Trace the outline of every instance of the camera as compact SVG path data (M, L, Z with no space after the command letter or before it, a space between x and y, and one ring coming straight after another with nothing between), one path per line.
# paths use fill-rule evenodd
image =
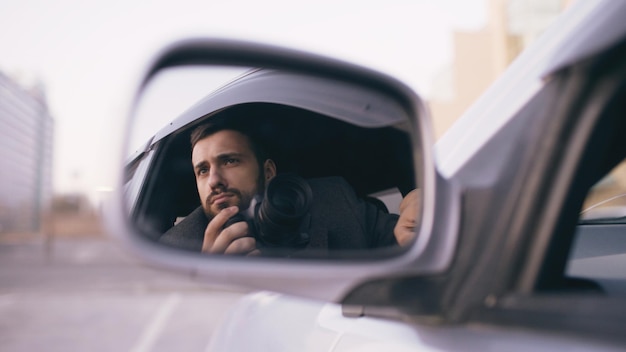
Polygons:
M253 208L253 215L248 221L242 213L236 214L227 221L223 227L227 227L236 222L247 221L250 229L260 248L303 248L309 243L310 235L299 230L303 220L309 212L313 199L312 191L308 183L301 177L294 174L279 174L272 179L266 188L262 201L251 204Z

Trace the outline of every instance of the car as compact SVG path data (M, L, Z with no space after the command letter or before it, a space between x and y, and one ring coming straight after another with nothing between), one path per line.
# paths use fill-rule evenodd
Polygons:
M626 2L598 1L575 5L511 66L434 146L427 106L409 86L391 76L325 56L258 43L229 40L193 39L177 42L156 55L139 86L118 193L108 212L110 230L148 263L194 275L217 285L234 285L259 291L242 298L212 337L210 351L254 351L505 350L622 350L626 341L626 245L623 198L626 121L623 117L626 88ZM386 213L399 213L398 202L414 188L420 193L414 237L408 244L389 247L272 249L258 256L210 255L161 243L161 235L200 204L190 161L189 136L195 125L245 108L243 124L265 136L286 171L300 174L306 179L338 175L349 182L357 196ZM168 121L163 128L140 143L144 120ZM177 84L173 77L200 78L200 91L180 95L181 87L199 86L191 83ZM184 110L176 119L169 111ZM162 119L154 116L160 111L168 111Z

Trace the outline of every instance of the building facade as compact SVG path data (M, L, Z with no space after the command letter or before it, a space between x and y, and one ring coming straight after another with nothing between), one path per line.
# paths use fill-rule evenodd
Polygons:
M458 31L453 34L454 61L440 73L433 83L429 104L433 119L436 137L439 138L465 111L505 70L521 51L530 45L570 4L572 0L485 0L487 9L487 22L481 30L465 32Z
M54 123L47 106L44 92L41 87L25 88L9 77L0 72L0 184L0 233L13 232L37 232L42 230L43 217L49 209L52 193L52 155Z

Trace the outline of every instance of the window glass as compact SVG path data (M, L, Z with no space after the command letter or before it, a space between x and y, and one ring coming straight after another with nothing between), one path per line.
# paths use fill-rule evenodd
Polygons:
M141 160L137 161L134 166L127 170L126 179L124 185L124 195L128 212L131 213L136 204L139 193L144 181L145 174L155 152L152 151L142 156Z
M573 245L568 258L566 276L571 280L575 280L578 288L585 287L610 295L626 295L626 161L622 161L589 190L581 210L580 219Z
M582 222L597 222L612 223L617 222L619 223L626 222L626 161L622 161L619 165L592 187L588 193L582 208L580 218Z

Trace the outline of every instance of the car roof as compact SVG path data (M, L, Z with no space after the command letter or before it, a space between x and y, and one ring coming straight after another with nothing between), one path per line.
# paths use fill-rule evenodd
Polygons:
M155 144L165 137L211 114L232 106L250 103L262 103L279 104L299 108L331 117L362 127L379 127L403 124L409 121L407 114L401 103L379 91L342 81L290 72L265 69L252 69L208 95L161 129L152 139L150 143Z

